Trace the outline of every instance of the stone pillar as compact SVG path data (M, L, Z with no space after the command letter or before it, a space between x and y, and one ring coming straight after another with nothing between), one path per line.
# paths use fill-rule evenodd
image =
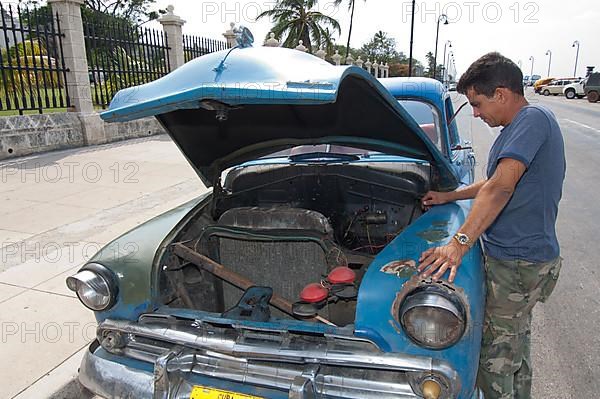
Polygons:
M325 51L322 46L315 54L317 57L324 60L326 56L326 51Z
M299 40L299 42L298 46L295 47L296 50L303 52L307 52L308 49L303 45L303 40Z
M163 30L167 37L168 44L170 48L168 55L171 72L185 63L185 58L184 54L183 41L182 27L185 23L185 21L173 13L174 8L171 4L167 8L167 13L160 17L157 21L162 25Z
M275 37L275 34L272 32L269 33L269 38L266 40L264 45L268 47L279 47L280 43L279 42Z
M337 66L341 65L341 62L342 56L340 55L338 50L336 50L334 56L333 54L332 59Z
M355 61L355 65L361 68L363 68L364 61L362 59L360 55L359 55L357 60Z
M68 69L67 76L67 87L71 104L71 111L77 112L82 126L84 145L91 145L106 143L104 123L94 109L91 96L91 90L85 46L81 8L85 0L47 0L54 14L58 14L62 32L65 36L62 40L65 65Z
M379 78L379 65L376 60L375 60L373 64L374 76L377 78Z
M365 67L368 73L371 74L371 71L372 63L371 63L369 58L368 58L364 65L365 65Z
M349 53L347 58L346 59L346 64L349 65L353 65L354 63L354 59L350 53Z
M84 2L84 0L47 0L52 7L53 13L57 13L60 20L61 31L65 35L62 39L65 65L69 72L67 72L67 88L69 95L72 108L70 111L74 111L84 113L92 113L94 110L91 95L91 90L88 72L88 65L86 56L83 26L80 7Z
M235 26L235 22L231 22L230 25L230 29L227 30L223 35L225 38L227 42L228 47L231 48L237 46L236 35L234 31Z

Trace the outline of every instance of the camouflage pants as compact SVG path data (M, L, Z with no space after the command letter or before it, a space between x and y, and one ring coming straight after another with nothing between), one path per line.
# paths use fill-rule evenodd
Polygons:
M520 260L502 261L489 257L485 258L487 293L484 328L477 383L485 395L485 399L523 399L530 398L532 373L530 358L531 312L537 301L544 302L554 289L561 267L561 257L547 263L533 263Z

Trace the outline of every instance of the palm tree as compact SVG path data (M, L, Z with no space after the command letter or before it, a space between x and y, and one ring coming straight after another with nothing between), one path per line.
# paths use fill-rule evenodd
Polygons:
M266 16L271 18L276 25L270 30L278 37L287 36L282 45L291 48L297 45L300 39L310 52L312 52L312 45L313 41L318 47L323 42L325 37L332 36L327 34L326 28L331 27L340 34L341 30L338 21L320 12L311 10L317 4L317 0L278 0L273 9L265 11L258 15L256 19L257 20Z
M351 11L350 22L346 51L345 58L347 58L349 54L350 45L350 41L352 32L353 24L353 20L356 0L348 0L348 10ZM335 0L334 5L338 6L345 0Z
M326 28L324 32L322 34L322 39L319 45L319 47L321 47L325 50L327 54L333 54L335 50L334 48L335 44L335 39L333 38L333 34L330 30L329 28Z

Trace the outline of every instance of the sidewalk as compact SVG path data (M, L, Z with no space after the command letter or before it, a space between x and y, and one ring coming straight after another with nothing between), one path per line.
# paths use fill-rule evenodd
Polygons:
M95 318L66 287L65 278L74 272L102 246L117 236L141 223L202 193L205 188L169 137L164 135L98 146L49 153L0 163L0 360L0 398L47 398L74 378L83 352L95 335ZM68 388L78 388L72 382Z

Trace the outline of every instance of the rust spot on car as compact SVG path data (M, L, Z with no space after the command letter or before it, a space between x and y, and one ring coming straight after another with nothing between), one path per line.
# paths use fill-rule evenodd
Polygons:
M409 278L417 272L416 262L410 258L405 260L398 260L390 262L383 266L380 271L387 274L391 274L395 275L400 278Z
M439 228L431 228L416 233L416 235L429 243L433 243L438 242L443 240L449 236L449 232L445 229Z
M389 323L394 329L398 334L403 334L403 331L401 326L398 321L395 320L395 319L391 319L390 318Z
M438 221L434 221L430 224L434 227L444 227L448 226L450 222L445 220L436 220Z

